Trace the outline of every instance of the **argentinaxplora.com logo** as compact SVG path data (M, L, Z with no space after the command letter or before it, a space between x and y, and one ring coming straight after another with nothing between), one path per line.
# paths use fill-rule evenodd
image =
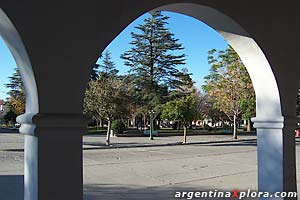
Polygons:
M212 190L208 191L180 191L182 192L177 191L175 192L174 197L180 199L191 199L212 198L232 198L239 199L248 198L246 199L253 198L293 198L297 197L297 192L277 192L273 193L267 192L257 191L249 189L245 191L237 190L239 189L233 189L235 190L227 191Z

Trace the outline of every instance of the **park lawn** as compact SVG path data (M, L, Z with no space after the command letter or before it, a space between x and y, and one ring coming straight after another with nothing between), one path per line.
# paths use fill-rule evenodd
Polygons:
M106 129L105 127L97 129L96 127L88 127L88 132L84 135L106 135L107 131L107 127Z
M210 131L197 128L199 129L188 129L187 131L188 135L205 135L210 134L208 135L217 134L230 134L231 131L222 128L214 129ZM160 137L161 136L173 136L182 135L183 133L183 129L177 130L175 130L171 128L163 128L154 131L158 131ZM135 128L129 128L125 130L123 134L119 134L116 136L133 137L139 137L144 136L144 135L143 131L138 130ZM106 127L96 129L96 127L88 127L88 131L86 135L106 135L107 130ZM238 131L241 132L245 132L243 131Z

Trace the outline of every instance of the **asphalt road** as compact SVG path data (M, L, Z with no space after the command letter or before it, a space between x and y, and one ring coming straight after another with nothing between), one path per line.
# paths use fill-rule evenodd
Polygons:
M84 200L96 200L100 199L111 200L134 200L143 199L147 200L160 199L173 199L176 191L224 190L238 189L243 190L249 189L257 190L256 141L251 141L229 142L201 144L179 145L144 147L103 149L87 148L84 152ZM0 134L0 199L9 200L21 200L23 195L23 154L22 150L23 142L23 137L19 134ZM94 139L95 144L99 143L100 138L96 137ZM84 141L93 142L93 138L85 138ZM209 140L204 135L201 141ZM134 144L140 139L132 139ZM170 138L170 140L177 140L177 138ZM114 139L115 143L119 139ZM296 160L300 160L298 155Z

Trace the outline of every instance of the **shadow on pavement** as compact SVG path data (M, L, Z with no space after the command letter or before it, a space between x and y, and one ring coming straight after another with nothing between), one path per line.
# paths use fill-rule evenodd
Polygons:
M221 140L212 141L196 142L189 142L185 144L181 142L160 143L156 144L146 143L137 143L131 142L123 143L117 142L119 143L113 143L109 146L106 146L105 143L99 142L83 142L83 145L88 145L91 147L84 147L81 149L86 150L109 149L133 148L150 147L157 147L172 146L176 146L181 145L179 146L190 145L196 145L217 146L257 146L256 139L246 139L244 140L237 140L235 141L231 140L227 140L223 141ZM14 152L22 152L25 150L22 148L18 148L14 149L5 149L1 151Z
M226 143L212 144L208 144L205 146L257 146L257 141L255 140L249 140L245 141L241 141L232 143Z
M14 133L12 134L19 133L19 129L15 128L0 128L0 133L5 134Z
M215 197L207 198L203 197L201 198L197 197L191 198L191 195L187 196L187 194L183 197L179 198L175 198L176 192L197 192L204 191L208 192L213 190L217 196L223 190L219 190L216 188L195 188L187 187L171 186L173 185L167 186L150 187L140 186L113 185L97 184L92 184L90 185L84 185L84 200L98 200L102 199L109 200L159 200L188 199L232 199L230 198L220 197ZM232 192L234 189L230 189L224 192ZM242 198L245 199L250 199L248 198ZM254 191L256 190L251 190ZM251 198L254 199L256 198Z
M84 146L83 150L90 150L105 149L122 148L132 148L149 147L156 147L161 146L159 147L168 146L183 145L182 142L170 143L155 144L143 143L113 143L109 146L107 146L103 143L89 143L85 142L82 144L92 146L94 147L89 147L85 148Z
M215 188L206 189L204 188L192 188L173 186L172 185L168 186L152 187L138 186L116 185L94 184L90 184L88 185L84 185L83 189L84 191L83 200L146 200L156 200L160 199L164 200L179 199L191 199L186 197L184 198L175 198L175 192L188 192L195 191L193 192L206 191L222 191ZM0 200L23 200L23 196L24 192L23 187L23 175L0 175ZM226 199L224 198L200 198L203 199ZM227 191L233 191L231 189Z
M183 142L160 143L156 144L146 143L114 143L110 146L107 146L103 143L85 142L82 144L93 146L91 147L83 148L83 150L92 150L101 149L122 148L128 148L149 147L160 147L167 146L188 145L196 145L217 146L256 146L256 139L235 140L220 140L212 141L194 142L190 142L183 144L181 143Z
M24 184L23 175L0 175L0 199L3 200L22 200L24 199L23 195L24 191L23 186Z

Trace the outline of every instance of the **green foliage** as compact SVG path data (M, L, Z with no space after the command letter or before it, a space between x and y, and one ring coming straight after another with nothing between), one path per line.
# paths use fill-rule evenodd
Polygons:
M98 66L103 70L101 70L99 75L100 77L109 78L113 78L117 77L117 75L119 71L115 68L115 64L114 63L111 59L110 53L107 49L107 51L105 51L102 63Z
M212 127L207 124L204 124L203 129L208 131L212 131Z
M198 113L196 109L196 99L191 96L186 96L179 99L173 100L166 103L163 108L162 114L161 118L166 119L173 121L181 121L185 127L198 117Z
M15 123L16 121L16 119L17 115L14 111L10 110L4 115L4 118L3 118L7 125L9 122Z
M196 97L188 95L190 96L185 96L179 99L173 100L168 102L164 105L161 117L164 119L167 119L173 121L181 122L184 128L183 138L183 143L186 143L187 139L187 129L188 125L190 125L193 120L197 119L198 115L197 109L196 106L197 102Z
M19 115L24 113L25 111L25 92L23 84L20 73L18 68L15 68L15 71L11 77L9 77L9 83L5 86L10 89L9 90L8 93L9 97L7 102L8 104L16 115Z
M242 113L242 117L245 119L250 119L255 116L256 110L256 103L255 94L253 90L252 92L250 92L249 96L246 100L245 98L241 103L241 106L243 111Z
M98 71L99 67L99 64L95 63L93 67L92 66L92 71L90 77L90 81L93 80L94 81L98 79L99 77Z
M105 52L102 65L98 65L102 68L99 72L99 79L90 81L88 87L86 91L84 102L84 111L100 120L100 119L104 118L108 120L112 120L119 117L128 115L128 108L127 87L123 82L117 75L118 72L115 68L114 64L111 60L109 52Z
M230 120L233 120L233 116L240 117L238 116L242 115L246 118L250 118L254 116L255 112L255 95L253 87L251 81L250 77L245 67L235 51L230 47L223 51L218 52L214 49L210 51L209 50L208 61L211 65L210 74L205 77L205 85L203 85L203 90L207 93L214 108L215 108L223 112L228 116Z
M100 65L96 63L95 63L93 67L92 66L92 71L90 75L90 79L88 80L92 81L96 81L99 77L99 69ZM99 58L102 58L102 53L101 53Z
M209 96L213 105L213 107L221 111L226 114L231 121L233 121L234 126L233 134L233 138L237 140L237 119L242 115L249 118L254 115L255 109L255 95L254 91L249 74L248 74L246 69L241 60L235 51L229 46L225 51L220 51L218 52L214 49L210 51L209 50L208 61L211 65L210 74L205 77L205 85L203 85L203 89Z
M214 102L211 98L211 97L206 94L206 95L203 96L204 100L204 104L201 114L202 112L202 118L200 116L200 119L205 119L206 118L211 119L213 124L220 121L228 121L228 117L225 115L226 114L214 106L212 102Z
M120 134L122 134L125 129L125 125L122 120L118 119L119 120L114 120L112 123L112 129L115 133Z
M166 26L168 23L167 21L169 17L163 15L159 12L153 12L150 17L145 19L143 24L136 26L137 31L131 34L133 40L130 43L133 47L121 55L121 57L124 61L125 65L130 67L129 75L130 79L130 83L133 87L131 89L131 93L135 100L135 104L139 107L144 107L148 110L155 109L160 113L160 109L154 108L168 101L171 95L178 97L180 93L186 93L187 89L193 85L190 75L186 69L180 70L176 68L185 64L185 55L178 52L178 50L184 50L182 46Z

